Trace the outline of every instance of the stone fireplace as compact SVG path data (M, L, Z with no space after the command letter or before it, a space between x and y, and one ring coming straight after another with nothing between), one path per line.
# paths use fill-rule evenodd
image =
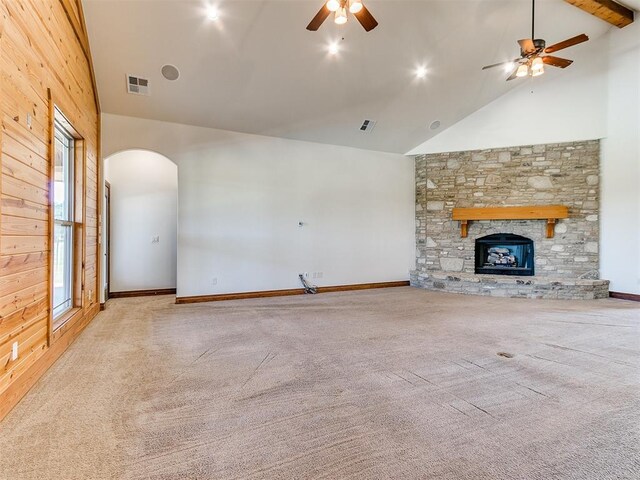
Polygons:
M540 298L599 298L608 296L608 282L599 278L599 141L592 141L513 147L487 150L430 154L416 157L416 268L411 274L411 285L430 289L499 296L516 296ZM550 238L547 222L535 219L495 220L477 220L464 225L464 235L461 235L461 223L453 219L453 210L486 207L519 207L529 205L549 206L554 205L568 207L568 218L555 219Z

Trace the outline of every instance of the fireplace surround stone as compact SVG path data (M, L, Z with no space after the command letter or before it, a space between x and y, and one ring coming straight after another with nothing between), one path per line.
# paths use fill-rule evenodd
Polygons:
M609 283L599 279L599 140L557 144L535 145L473 151L428 154L416 157L416 268L411 273L411 285L425 288L486 295L501 294L549 298L602 298ZM504 288L483 288L491 284L493 275L476 275L475 239L500 232L526 237L534 242L535 276L512 276L510 280L499 281L497 285L506 284ZM494 220L469 222L467 238L461 238L459 222L452 220L452 208L522 206L533 205L566 205L569 209L569 218L557 220L554 238L546 238L545 223L538 220Z
M609 281L596 279L572 279L547 277L527 277L492 275L480 275L464 273L435 272L428 274L420 274L414 271L411 275L411 285L424 288L454 293L483 295L497 297L524 298L586 300L608 298L609 294Z

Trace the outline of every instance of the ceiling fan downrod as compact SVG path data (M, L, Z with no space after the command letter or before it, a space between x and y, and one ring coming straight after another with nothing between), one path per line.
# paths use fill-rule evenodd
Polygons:
M531 39L534 40L535 38L535 29L534 31L535 23L535 0L532 0L532 16Z

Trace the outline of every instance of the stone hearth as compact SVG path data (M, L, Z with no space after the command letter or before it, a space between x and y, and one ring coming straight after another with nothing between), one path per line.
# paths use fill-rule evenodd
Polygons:
M411 274L412 285L424 288L485 295L545 298L600 298L608 296L608 282L599 279L599 140L569 143L526 146L474 151L431 154L416 157L416 268ZM535 276L476 275L475 239L495 234L513 234L533 239ZM467 238L461 237L459 222L452 220L452 208L519 206L528 205L563 205L569 208L569 218L557 220L554 238L547 238L545 220L490 220L469 222Z
M509 297L559 299L594 299L609 298L609 280L581 279L572 280L564 278L542 277L528 277L493 275L480 275L464 273L456 273L436 272L428 274L419 274L412 271L411 280L412 285L432 290L437 290L457 293L483 295L498 297Z

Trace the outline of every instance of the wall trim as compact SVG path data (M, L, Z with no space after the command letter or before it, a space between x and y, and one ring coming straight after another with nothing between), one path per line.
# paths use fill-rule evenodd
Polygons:
M611 291L610 290L609 295L612 298L627 300L633 301L640 302L640 294L635 294L619 292Z
M166 289L157 289L139 290L129 291L113 292L109 292L108 299L118 298L125 298L146 296L165 295L176 295L176 288L168 288Z
M183 304L244 299L274 297L280 296L303 295L304 289L299 288L295 289L287 289L246 292L222 294L176 297L176 304ZM346 291L386 288L409 286L409 281L394 281L392 282L382 282L332 286L320 287L316 288L318 293L326 293Z

